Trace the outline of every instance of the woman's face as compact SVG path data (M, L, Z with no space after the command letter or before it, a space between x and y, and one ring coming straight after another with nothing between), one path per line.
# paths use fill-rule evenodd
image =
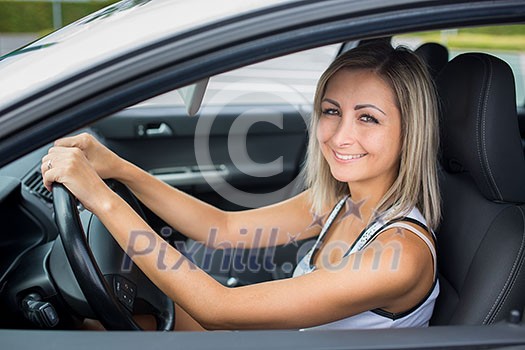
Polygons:
M388 84L373 72L368 70L354 70L342 69L335 73L328 82L321 104L321 113L317 131L317 138L323 154L329 165L333 176L339 181L354 184L366 184L374 186L378 185L385 190L389 188L397 176L401 149L401 117L400 112L396 105L394 93Z

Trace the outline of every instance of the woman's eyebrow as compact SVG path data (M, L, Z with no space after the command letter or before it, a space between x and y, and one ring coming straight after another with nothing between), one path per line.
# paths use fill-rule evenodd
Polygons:
M340 104L336 101L329 98L325 98L321 101L324 102L325 102L325 101L330 103L338 107L339 108L340 108Z
M371 104L359 104L361 105L356 105L354 109L354 110L358 111L357 110L365 108L372 108L377 110L383 114L386 115L386 113L382 110L376 106Z
M354 110L358 111L357 110L365 108L372 108L377 110L386 116L386 113L378 107L372 104L359 104L354 107ZM338 107L339 108L341 108L339 103L336 101L332 99L328 98L325 98L321 101L323 102L327 102L332 104Z

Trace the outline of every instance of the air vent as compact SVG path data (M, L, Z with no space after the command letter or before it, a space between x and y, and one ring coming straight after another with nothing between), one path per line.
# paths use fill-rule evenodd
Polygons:
M41 198L50 204L53 200L52 194L44 187L42 179L42 175L40 171L36 171L29 177L24 181L24 185L28 187L29 191L34 194Z

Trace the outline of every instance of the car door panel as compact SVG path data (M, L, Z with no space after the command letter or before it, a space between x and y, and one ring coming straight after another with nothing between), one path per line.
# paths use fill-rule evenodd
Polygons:
M242 114L243 107L224 108L217 114L213 108L203 110L199 117L188 117L182 108L140 108L127 110L96 123L92 128L103 139L107 146L123 157L174 186L182 188L195 195L212 192L213 188L207 182L214 174L223 178L231 185L243 191L255 193L266 193L275 191L289 184L297 175L304 156L307 135L305 117L293 108L280 107L266 108L268 116L262 112L256 116ZM145 135L144 129L157 129L163 125L173 131L171 135ZM223 198L211 198L207 196L210 203L226 209L240 209L247 206L226 205ZM208 152L213 164L205 163L196 157L196 147L206 148L200 152ZM239 116L248 121L249 127L236 128L235 123L239 121ZM209 129L199 122L200 118L214 119ZM274 112L277 108L282 110L279 116ZM253 117L255 122L250 125L249 119ZM277 202L286 198L276 198ZM267 118L268 122L259 122Z

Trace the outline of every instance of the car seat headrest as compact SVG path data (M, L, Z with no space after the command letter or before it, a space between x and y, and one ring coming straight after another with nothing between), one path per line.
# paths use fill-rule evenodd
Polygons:
M448 49L444 46L438 43L430 43L425 43L420 46L414 51L426 64L430 74L435 79L439 73L447 63L449 58L449 54Z
M445 170L451 173L468 172L481 192L488 200L517 203L525 203L525 187L523 183L525 176L525 160L523 155L517 117L514 78L510 67L503 61L491 55L480 53L468 53L456 57L447 64L438 76L436 82L440 99L441 133L441 163Z

